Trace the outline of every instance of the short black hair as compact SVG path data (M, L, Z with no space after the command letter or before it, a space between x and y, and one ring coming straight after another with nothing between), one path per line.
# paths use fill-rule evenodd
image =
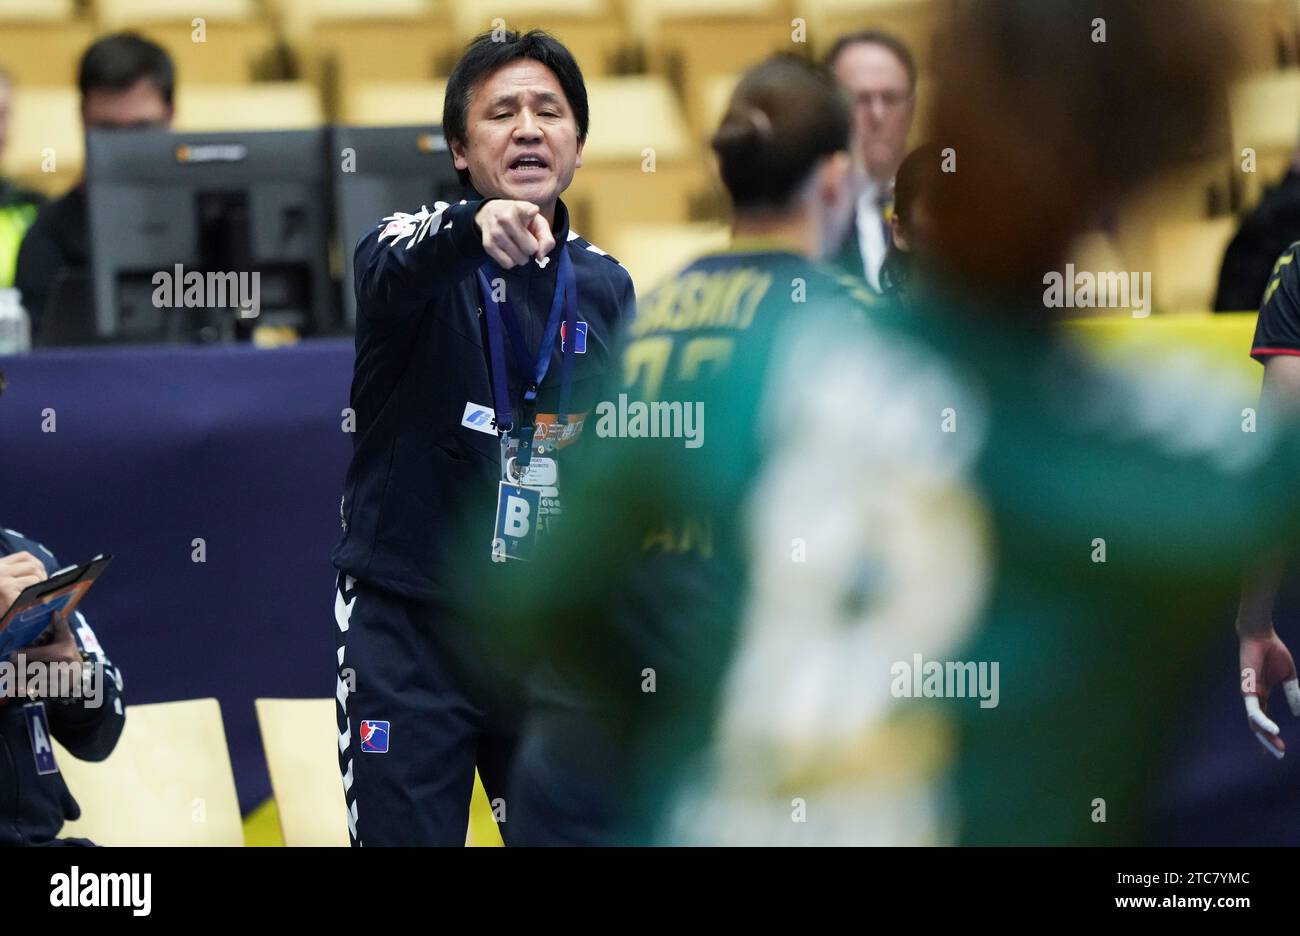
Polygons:
M820 160L840 151L849 151L852 118L846 96L825 70L791 53L777 53L744 73L710 142L718 160L719 173L737 211L786 210Z
M936 144L926 142L920 145L904 158L895 176L892 213L904 224L911 224L913 209L917 200L927 195L931 196L942 176L941 165L944 154Z
M825 64L828 70L833 71L836 62L843 51L851 46L859 44L869 44L881 46L891 52L904 67L908 77L909 91L915 91L918 78L918 68L914 55L906 44L896 36L883 30L875 29L865 29L840 36L831 47L825 58Z
M453 141L466 142L468 113L472 91L476 83L508 63L521 59L533 59L550 69L556 76L576 120L578 142L586 139L589 123L589 109L586 87L580 68L570 51L557 39L543 30L534 29L524 33L506 31L502 34L484 33L472 39L450 75L445 94L442 129L449 148ZM461 183L467 185L470 180L468 170L457 170Z
M167 105L172 106L175 86L175 70L171 58L161 46L134 33L125 32L105 36L94 42L81 57L78 72L78 86L83 99L93 90L125 91L142 79L148 79L157 88Z

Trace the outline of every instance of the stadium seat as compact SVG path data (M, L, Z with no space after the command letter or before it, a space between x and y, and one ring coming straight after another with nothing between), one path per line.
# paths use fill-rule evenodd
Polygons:
M1212 306L1224 252L1238 225L1236 217L1229 216L1206 221L1163 224L1155 232L1155 261L1152 271L1152 284L1156 309L1163 312L1196 312L1209 310Z
M183 4L178 4L173 0L93 0L94 17L102 30L113 31L137 26L147 22L172 21L197 17L227 21L246 21L256 19L260 12L256 0L188 0Z
M638 293L643 295L703 253L726 249L730 242L730 232L726 226L715 222L678 225L630 225L617 228L603 246L626 266L631 274Z
M347 846L349 842L344 794L339 775L335 699L266 699L254 701L285 846Z
M760 0L756 3L751 0L628 0L625 5L628 26L633 35L644 39L655 38L660 30L675 21L695 19L704 22L729 20L738 23L757 17L771 19L783 18L788 32L790 26L785 3L781 0Z
M75 86L52 87L23 85L15 89L7 140L0 169L6 176L51 195L61 194L72 186L79 177L84 159L84 139L80 123L79 96Z
M1239 155L1242 148L1249 146L1258 150L1281 149L1289 152L1295 148L1300 137L1300 67L1283 71L1255 75L1232 85L1229 94L1229 113L1234 152Z
M697 99L690 112L698 122L691 127L700 141L706 148L712 136L725 114L732 95L741 77L739 73L711 75L701 81L696 89Z
M87 837L102 845L240 846L244 844L240 812L219 704L214 697L187 701L127 706L125 729L112 755L99 764L77 760L56 742L54 746L60 770L81 807L83 817L62 827L64 837Z
M133 29L163 46L175 60L179 85L195 82L234 83L260 78L283 77L283 66L276 54L276 39L272 23L261 15L260 7L251 0L195 0L182 4L169 0L97 0L95 7L96 21L102 32Z
M329 22L383 21L388 22L417 19L434 15L439 7L433 0L386 0L380 5L371 0L267 0L268 7L284 32L295 41L303 37L317 24Z
M36 5L27 0L0 0L0 22L7 26L12 22L58 22L74 19L77 13L77 5L75 0L45 0L43 4Z
M824 56L839 35L867 28L878 28L893 34L906 43L923 71L931 65L933 36L945 18L951 14L955 6L952 0L796 0L796 15L806 20L810 39L818 57Z
M619 165L586 165L577 172L573 185L564 198L571 211L571 226L582 236L603 248L606 240L621 224L679 224L691 221L720 220L725 214L725 200L707 164L702 159L691 162L659 163L656 173L642 172L637 164Z
M586 78L606 76L613 72L623 50L625 31L610 0L550 0L542 7L532 0L456 0L451 7L457 39L462 46L476 35L490 30L497 18L504 20L507 28L523 31L535 27L544 29L557 37L573 53Z
M181 86L177 91L175 128L186 131L224 131L247 130L298 129L320 126L324 122L318 90L307 82L268 82L234 86L212 85Z
M667 83L655 76L634 76L593 80L588 82L591 134L583 153L584 163L641 162L645 147L653 147L659 162L674 161L690 156L690 138L677 101Z
M1297 61L1297 6L1294 0L1208 0L1221 7L1231 19L1234 44L1240 70L1244 73L1259 72L1295 65Z
M684 103L690 125L700 131L706 120L698 108L706 93L703 88L714 74L739 74L774 51L791 51L791 18L781 0L642 0L630 0L627 13L629 30L643 45L650 70L667 78Z
M583 161L566 202L572 210L572 227L597 244L620 224L681 223L692 219L691 198L709 187L709 164L697 156L675 96L665 80L657 76L596 79L588 83L591 111L590 136L583 152Z
M1253 206L1265 187L1276 180L1300 144L1300 67L1285 71L1257 74L1232 86L1229 92L1229 112L1232 152L1241 182L1243 206ZM1252 173L1240 172L1243 150L1253 149L1256 157L1256 171Z
M326 113L332 120L340 117L347 94L356 84L368 82L414 82L431 80L446 69L458 46L449 15L444 6L424 0L399 0L379 5L348 0L279 0L277 16L282 30L296 52L301 77L321 86Z
M446 81L407 82L372 82L357 84L345 89L340 119L343 124L359 126L415 125L441 122Z
M75 84L77 63L85 49L93 40L94 28L88 19L76 18L73 0L51 0L38 4L25 0L0 0L0 67L10 73L18 84L43 85Z
M339 770L334 699L256 699L255 705L285 846L348 846L345 800ZM476 775L465 845L501 845L501 840L481 780Z
M1191 162L1165 171L1146 184L1119 207L1116 214L1118 245L1132 269L1145 270L1155 269L1155 232L1161 225L1205 221L1227 213L1231 200L1230 189L1233 179L1234 166L1226 152L1223 157Z

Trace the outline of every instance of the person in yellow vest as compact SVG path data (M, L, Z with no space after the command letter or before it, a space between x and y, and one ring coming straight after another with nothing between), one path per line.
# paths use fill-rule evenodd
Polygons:
M0 289L13 287L18 251L24 236L45 199L41 194L21 187L10 180L0 176ZM2 155L7 142L7 132L13 94L13 83L9 74L0 68L0 155Z

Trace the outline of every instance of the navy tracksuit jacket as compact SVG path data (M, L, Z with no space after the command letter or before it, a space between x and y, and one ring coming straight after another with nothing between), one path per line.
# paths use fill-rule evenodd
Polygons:
M585 349L574 357L569 420L596 407L621 321L633 314L635 298L630 274L618 262L571 231L564 202L557 202L553 227L557 245L547 261L501 271L486 256L474 218L484 200L472 191L466 201L386 218L358 242L355 259L358 316L351 406L355 413L354 449L340 507L342 534L331 556L339 572L336 605L340 763L354 844L463 843L474 768L477 763L490 797L500 794L513 747L513 675L495 668L492 652L453 610L467 596L458 590L468 567L490 562L501 456L497 431L481 414L494 409L478 272L484 264L489 280L501 277L531 354L537 353L556 286L558 251L568 251L574 269ZM560 339L538 397L539 424L557 410L562 364ZM507 382L515 414L521 410L524 376L507 348ZM497 803L497 816L508 839L508 804Z

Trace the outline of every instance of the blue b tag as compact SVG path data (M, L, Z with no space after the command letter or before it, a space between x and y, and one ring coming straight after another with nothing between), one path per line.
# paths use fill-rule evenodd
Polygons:
M38 775L57 774L58 770L53 751L49 727L44 702L24 704L23 711L26 718L29 735Z
M508 559L530 559L535 538L540 510L540 491L507 483L503 481L499 485L499 492L492 555L494 561L504 561Z

